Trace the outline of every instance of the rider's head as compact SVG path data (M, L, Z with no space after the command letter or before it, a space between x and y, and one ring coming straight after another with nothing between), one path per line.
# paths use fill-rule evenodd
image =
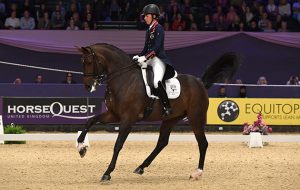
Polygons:
M158 20L160 13L160 11L157 5L153 4L150 4L146 5L143 9L143 11L144 19L147 24L147 25L151 25L154 19Z

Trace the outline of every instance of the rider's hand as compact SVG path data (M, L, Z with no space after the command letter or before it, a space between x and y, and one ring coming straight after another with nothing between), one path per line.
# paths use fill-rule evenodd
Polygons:
M137 61L139 57L140 56L136 55L134 56L133 56L132 60L135 61Z

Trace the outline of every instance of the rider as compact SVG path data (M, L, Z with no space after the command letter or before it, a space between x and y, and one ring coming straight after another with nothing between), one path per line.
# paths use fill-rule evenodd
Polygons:
M144 19L146 23L149 27L146 32L146 38L144 48L140 54L133 57L133 59L138 61L142 68L149 65L153 68L154 78L154 86L156 90L161 101L162 105L164 109L164 116L169 116L172 112L167 94L162 84L162 80L166 69L166 64L171 64L164 50L164 31L162 26L158 22L160 11L157 5L153 4L147 4L143 9L143 13Z

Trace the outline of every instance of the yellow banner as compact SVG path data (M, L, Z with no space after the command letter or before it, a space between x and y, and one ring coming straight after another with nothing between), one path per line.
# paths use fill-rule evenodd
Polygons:
M250 124L257 120L257 116L260 111L263 116L263 121L268 125L300 125L300 99L296 99L266 98L210 98L209 101L210 101L207 116L207 124L233 125L243 125L246 121Z

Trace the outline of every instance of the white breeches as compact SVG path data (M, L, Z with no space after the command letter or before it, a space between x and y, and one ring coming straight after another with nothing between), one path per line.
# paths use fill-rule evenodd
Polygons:
M161 81L162 81L166 68L165 64L158 58L156 57L154 57L148 61L147 64L148 65L152 67L153 68L154 78L154 87L157 88L158 88L158 82Z

